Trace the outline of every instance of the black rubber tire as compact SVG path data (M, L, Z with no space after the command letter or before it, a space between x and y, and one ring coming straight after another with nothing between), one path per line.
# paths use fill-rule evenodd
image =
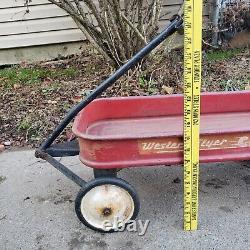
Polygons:
M108 184L114 185L124 189L130 194L132 199L133 199L134 205L134 212L130 220L132 220L136 219L140 209L140 203L138 195L134 188L128 183L124 180L119 178L109 177L105 177L101 178L97 178L87 183L85 187L81 188L76 197L75 202L75 211L78 218L84 225L96 231L104 233L111 233L115 231L112 229L108 231L106 231L100 228L98 228L88 223L83 216L81 212L81 202L83 197L94 187L103 185Z
M95 178L110 177L115 177L116 179L117 175L117 169L93 169L94 177Z

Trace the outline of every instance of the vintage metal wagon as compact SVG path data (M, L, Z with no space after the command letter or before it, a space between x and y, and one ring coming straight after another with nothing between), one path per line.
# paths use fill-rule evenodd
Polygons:
M86 226L99 231L110 232L115 229L114 220L118 218L123 224L135 219L139 211L139 198L134 188L125 181L117 177L117 170L130 167L182 164L183 160L183 95L156 96L96 99L96 97L104 91L120 77L167 37L182 26L182 17L176 16L167 28L129 61L105 81L84 100L71 110L62 122L36 152L36 156L47 161L81 187L75 202L75 208L77 216ZM200 158L201 162L215 162L250 159L250 90L241 92L232 92L204 93L201 97L201 121ZM87 166L93 168L95 179L87 183L61 163L54 157L70 156L79 155L81 161ZM60 144L53 144L54 141L74 117L73 132L78 139ZM108 229L104 223L109 223Z

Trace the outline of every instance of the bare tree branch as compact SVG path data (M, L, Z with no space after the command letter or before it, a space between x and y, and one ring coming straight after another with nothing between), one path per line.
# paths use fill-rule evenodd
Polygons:
M129 26L131 29L135 31L135 32L138 36L143 44L146 45L147 42L146 39L140 32L133 24L133 23L130 22L122 12L121 15L124 20Z

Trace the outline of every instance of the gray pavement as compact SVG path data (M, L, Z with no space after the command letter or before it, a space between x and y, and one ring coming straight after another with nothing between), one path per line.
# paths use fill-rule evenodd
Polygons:
M17 249L87 249L204 249L250 249L250 163L244 162L212 164L201 165L200 190L199 230L192 232L185 232L182 228L183 199L182 182L174 183L175 178L182 178L182 167L158 167L127 169L120 172L119 176L125 179L137 189L141 200L141 209L138 219L145 220L150 220L149 228L144 236L140 236L136 233L126 232L111 234L103 234L95 232L87 228L79 222L74 213L74 198L78 191L78 187L48 164L35 158L33 151L17 151L0 153L0 249L12 250ZM88 181L92 178L92 170L80 164L78 157L70 157L61 160Z

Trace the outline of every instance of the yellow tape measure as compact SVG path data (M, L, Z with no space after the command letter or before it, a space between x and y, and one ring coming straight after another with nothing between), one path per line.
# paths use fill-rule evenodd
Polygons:
M198 192L199 170L199 140L200 118L200 97L201 75L201 59L202 29L202 0L184 0L184 230L197 230L198 206Z

